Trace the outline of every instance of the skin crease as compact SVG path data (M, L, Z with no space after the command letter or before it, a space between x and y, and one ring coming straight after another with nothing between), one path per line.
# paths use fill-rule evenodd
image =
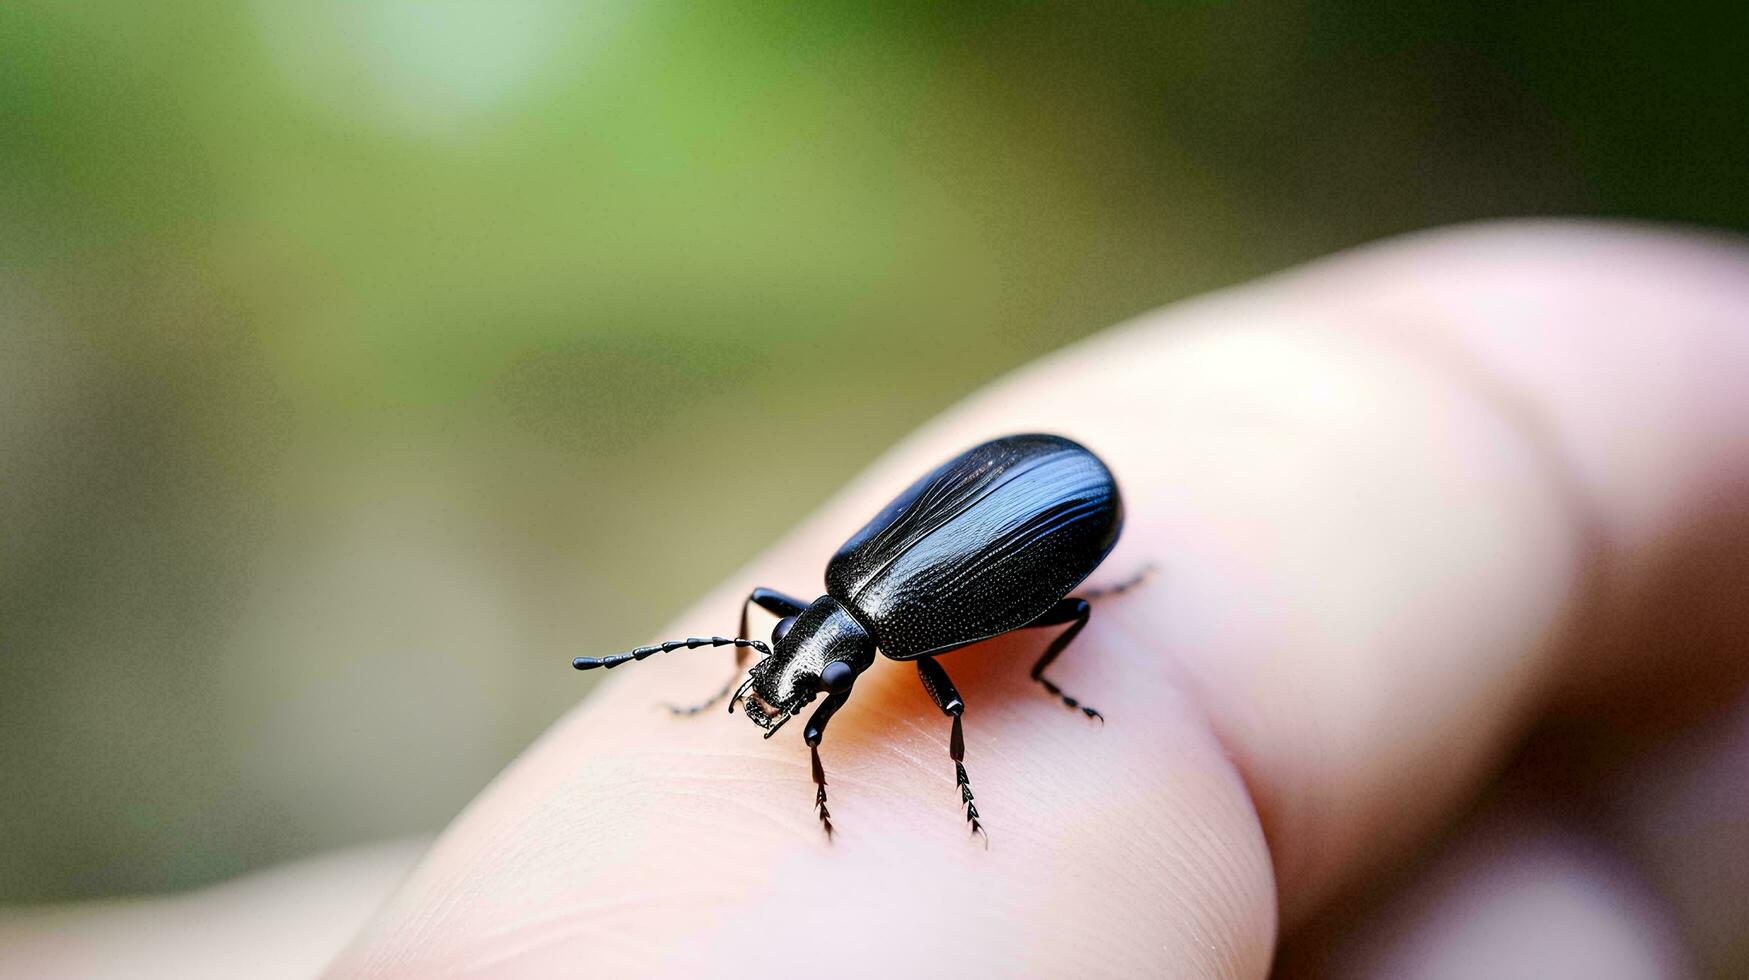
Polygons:
M879 660L822 743L837 838L828 845L814 820L807 753L793 724L772 740L720 711L677 722L653 706L715 691L731 666L730 653L677 652L620 669L495 780L450 827L330 969L330 976L759 974L829 967L834 975L1266 976L1278 954L1282 975L1463 976L1467 965L1540 963L1549 977L1599 961L1558 955L1611 937L1614 966L1648 964L1642 975L1729 974L1744 906L1741 779L1749 741L1732 735L1749 662L1743 595L1749 574L1749 260L1735 244L1597 225L1545 222L1458 229L1389 242L1142 318L1010 376L910 438L787 538L676 620L662 638L726 632L755 584L812 598L832 549L920 472L989 435L1040 429L1078 438L1112 466L1127 500L1125 537L1088 584L1107 585L1150 563L1158 571L1133 592L1096 602L1091 624L1051 671L1064 689L1107 714L1104 728L1066 710L1025 678L1049 632L1027 630L942 658L966 702L966 763L991 846L968 840L947 752L948 723L925 697L912 666ZM1692 846L1657 846L1674 827Z

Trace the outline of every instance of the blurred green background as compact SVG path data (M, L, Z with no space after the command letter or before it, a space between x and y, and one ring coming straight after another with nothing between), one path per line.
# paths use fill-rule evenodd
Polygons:
M982 5L575 3L557 1L9 2L0 5L0 902L180 889L336 844L435 829L586 688L565 658L635 644L914 425L1006 369L1129 315L1381 235L1460 219L1547 212L1667 219L1749 230L1749 7L1657 5L1234 3Z

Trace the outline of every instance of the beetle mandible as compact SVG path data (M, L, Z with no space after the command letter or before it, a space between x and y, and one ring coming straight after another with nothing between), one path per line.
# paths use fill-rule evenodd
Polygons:
M734 646L737 672L717 695L697 707L672 709L678 714L695 714L729 695L751 649L762 654L729 703L745 702L745 714L770 737L822 693L827 697L808 720L803 739L810 748L818 816L828 837L833 833L819 748L829 720L847 702L857 678L881 654L894 661L915 661L924 689L951 722L949 746L965 814L974 835L983 833L964 763L963 700L937 658L945 653L1016 629L1063 626L1031 668L1030 677L1069 707L1101 721L1100 713L1065 693L1042 673L1090 621L1089 599L1125 590L1141 576L1104 591L1067 595L1098 567L1117 542L1123 522L1121 498L1111 472L1092 452L1065 437L1024 433L995 439L969 449L916 481L843 545L826 566L826 593L810 603L767 588L754 588L743 605L738 635L670 641L603 658L576 658L576 669L609 668L680 648ZM770 645L748 638L748 612L754 604L780 617Z

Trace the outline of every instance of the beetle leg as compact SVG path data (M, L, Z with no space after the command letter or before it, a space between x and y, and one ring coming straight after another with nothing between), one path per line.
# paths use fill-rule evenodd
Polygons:
M804 739L811 752L812 775L817 787L816 804L817 814L829 841L832 837L833 829L827 804L826 781L818 749L826 726L833 715L848 700L849 692L830 694L821 706L811 716L804 733Z
M1085 599L1072 597L1061 600L1039 618L1028 624L1026 628L1051 626L1067 624L1067 628L1052 641L1030 671L1030 677L1072 709L1078 709L1088 717L1104 722L1103 715L1095 709L1064 693L1055 683L1043 676L1043 672L1087 624L1090 618L1090 605Z
M956 768L956 778L966 816L973 834L983 836L987 848L988 836L981 825L964 763L964 742L961 718L964 710L964 703L946 672L933 657L923 657L917 661L921 680L927 692L940 710L952 719L949 751Z
M748 637L750 608L756 604L780 617L799 615L807 607L806 603L774 590L756 587L743 604L737 637ZM689 716L697 714L713 706L727 696L735 687L746 667L748 648L736 647L735 672L722 689L703 702L689 707L667 704L667 708L676 716Z

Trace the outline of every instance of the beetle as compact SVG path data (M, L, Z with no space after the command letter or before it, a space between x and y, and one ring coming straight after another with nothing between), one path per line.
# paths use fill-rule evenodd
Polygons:
M603 658L575 658L578 670L609 668L682 648L734 646L737 672L716 696L692 708L672 708L676 714L696 714L723 699L736 684L751 650L762 654L728 704L744 703L744 713L770 737L823 693L825 701L811 714L803 733L811 755L817 814L829 839L833 832L819 747L829 722L849 699L856 680L881 654L893 661L916 663L922 686L951 723L949 749L966 818L974 835L984 834L964 763L963 699L937 658L953 650L1019 629L1062 627L1031 668L1030 677L1069 708L1103 722L1101 713L1065 693L1043 673L1091 620L1090 598L1122 592L1142 575L1107 590L1068 595L1098 567L1116 544L1124 522L1120 493L1110 470L1093 453L1070 439L1050 434L1019 434L984 442L954 457L916 481L841 546L825 568L826 593L810 603L768 588L755 588L743 603L738 636L674 640ZM756 605L780 617L769 645L748 637L748 613Z

